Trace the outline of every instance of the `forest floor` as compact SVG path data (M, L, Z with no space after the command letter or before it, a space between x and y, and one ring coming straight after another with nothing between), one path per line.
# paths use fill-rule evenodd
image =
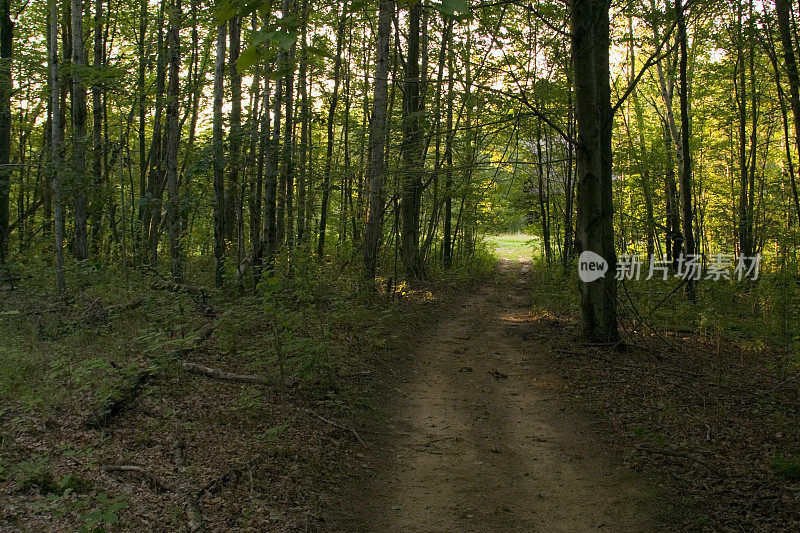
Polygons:
M391 295L366 293L336 265L298 265L294 282L273 289L276 298L186 288L171 293L146 273L122 287L114 274L90 270L68 300L59 300L35 282L1 289L0 321L0 531L193 531L201 521L209 531L686 531L775 531L800 529L800 370L794 350L721 331L712 335L681 319L680 330L642 322L625 308L621 316L627 351L581 345L575 309L575 280L523 259L530 256L531 238L513 235L492 241L499 260L492 271L475 279L401 288ZM100 421L94 415L123 392L130 397ZM240 375L207 374L204 367Z

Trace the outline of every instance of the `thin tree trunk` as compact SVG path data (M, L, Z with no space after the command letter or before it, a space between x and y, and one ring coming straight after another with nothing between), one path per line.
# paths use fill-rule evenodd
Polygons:
M180 219L179 212L180 200L178 186L178 164L177 160L180 137L179 114L180 29L181 11L181 0L171 0L169 29L167 37L169 52L169 79L166 115L166 143L165 152L166 178L168 191L167 218L170 246L171 269L173 278L176 283L181 283L183 278L182 265L182 255L180 239Z
M230 150L228 161L227 181L225 195L225 230L226 240L237 242L237 265L243 261L244 245L242 230L241 204L239 192L240 159L241 145L241 102L242 96L241 85L242 81L236 63L240 55L241 29L241 20L239 15L234 15L229 22L229 38L230 44L228 64L229 68L231 97L230 130L229 140Z
M338 92L339 88L343 46L346 15L346 10L339 19L336 41L336 56L334 66L334 85L328 110L326 156L322 185L322 196L319 233L317 252L318 257L322 258L324 254L326 228L327 224L330 190L330 184L334 137L334 123L336 107L338 102Z
M403 101L403 143L401 149L402 156L401 217L402 221L401 234L401 258L407 279L418 279L423 277L423 267L419 251L419 223L422 186L422 174L424 170L422 129L423 121L421 115L424 111L421 87L420 58L420 22L422 7L420 3L415 3L409 10L408 48L405 73Z
M93 144L92 183L95 190L104 182L103 169L105 146L103 142L103 98L101 82L95 82L92 86L92 122L93 130L92 134ZM94 40L93 59L95 69L100 69L103 64L103 49L104 45L103 32L103 0L95 0L94 27ZM97 240L98 233L101 227L103 208L103 195L97 195L93 200L91 208L93 232L92 245L93 252L99 249L100 244Z
M221 23L218 28L216 50L213 105L213 141L214 199L214 234L215 286L222 287L224 276L225 236L225 192L224 185L225 159L223 141L222 109L224 94L224 78L226 47L226 37L227 23Z
M51 177L53 194L54 228L57 286L59 292L63 292L65 288L63 245L63 233L64 223L63 208L61 200L61 154L60 150L61 132L61 124L59 74L58 37L59 19L58 0L49 0L49 84L51 115L50 145L52 150Z
M148 176L147 197L148 215L146 219L147 227L147 237L150 265L154 269L158 264L158 246L162 213L162 203L164 184L162 120L164 102L166 70L165 60L166 52L164 45L164 8L163 3L159 8L157 23L157 29L158 35L157 44L156 79L156 97L152 139L148 158L150 162L150 167Z
M391 25L394 8L393 0L381 0L379 5L377 47L375 71L374 92L369 139L369 161L367 169L367 180L369 191L364 240L364 267L367 278L374 279L376 270L379 246L382 235L383 209L385 201L383 185L386 169L385 152L387 129L388 80Z
M679 96L681 120L681 149L683 161L683 171L680 176L679 189L682 211L682 226L684 242L684 255L687 257L695 254L695 243L693 230L692 187L692 158L690 150L690 122L688 98L688 82L687 65L688 61L686 27L682 0L675 0L676 14L678 22L677 26L680 51L679 73L680 81ZM686 285L688 298L694 301L694 280L689 280Z
M286 54L286 70L284 94L285 116L284 133L282 157L282 185L281 192L284 200L279 204L285 209L285 217L280 215L278 228L281 232L279 239L281 243L285 241L288 248L293 247L294 227L293 197L294 185L293 135L294 122L293 118L294 104L294 78L296 47L296 42ZM284 12L291 12L296 10L296 3L289 0L283 0Z
M306 230L305 223L305 214L307 178L308 173L310 125L310 118L309 101L307 91L307 77L308 55L307 46L308 0L303 0L302 7L301 50L298 77L298 87L301 101L300 108L301 134L300 132L298 187L297 210L297 237L298 243L302 243L305 237Z
M145 144L146 140L146 128L147 94L145 83L145 77L147 66L146 49L145 45L148 9L148 0L141 0L140 7L138 46L139 58L137 84L138 104L139 121L138 130L139 156L139 201L138 218L141 228L145 227L145 216L147 212L145 205L147 200L146 191L146 178L149 163ZM145 235L144 231L138 233L137 242L141 242Z
M12 88L11 69L13 38L13 23L10 17L10 0L0 0L0 264L6 263L9 243L9 204L11 173L9 166L11 145L11 96Z
M71 0L72 60L72 101L73 143L73 165L75 173L74 211L75 221L75 238L73 250L76 259L81 260L88 259L88 247L86 197L86 159L85 155L86 139L86 117L87 113L86 88L84 84L82 71L86 64L83 40L83 9L82 0Z

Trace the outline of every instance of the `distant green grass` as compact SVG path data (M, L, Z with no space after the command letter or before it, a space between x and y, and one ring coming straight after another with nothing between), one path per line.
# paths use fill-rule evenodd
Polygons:
M536 238L530 235L519 233L514 234L505 234L490 236L486 238L486 243L489 250L499 259L517 260L516 261L532 259L536 242Z

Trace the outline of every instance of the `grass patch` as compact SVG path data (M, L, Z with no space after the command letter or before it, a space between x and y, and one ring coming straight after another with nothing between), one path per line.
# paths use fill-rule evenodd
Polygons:
M534 247L538 244L538 239L533 236L521 233L514 234L503 234L486 237L485 241L489 251L499 259L504 259L518 261L532 260L534 253Z

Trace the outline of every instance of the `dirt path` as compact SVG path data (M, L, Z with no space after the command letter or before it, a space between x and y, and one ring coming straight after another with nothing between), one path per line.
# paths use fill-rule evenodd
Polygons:
M654 507L649 486L629 473L598 431L599 422L564 401L563 383L544 366L543 353L550 349L548 341L565 330L531 317L525 304L524 263L501 262L496 277L448 306L440 323L420 343L409 361L408 379L396 382L385 405L388 419L383 434L365 459L367 473L353 498L343 530L452 532L523 531L656 531L649 509Z

